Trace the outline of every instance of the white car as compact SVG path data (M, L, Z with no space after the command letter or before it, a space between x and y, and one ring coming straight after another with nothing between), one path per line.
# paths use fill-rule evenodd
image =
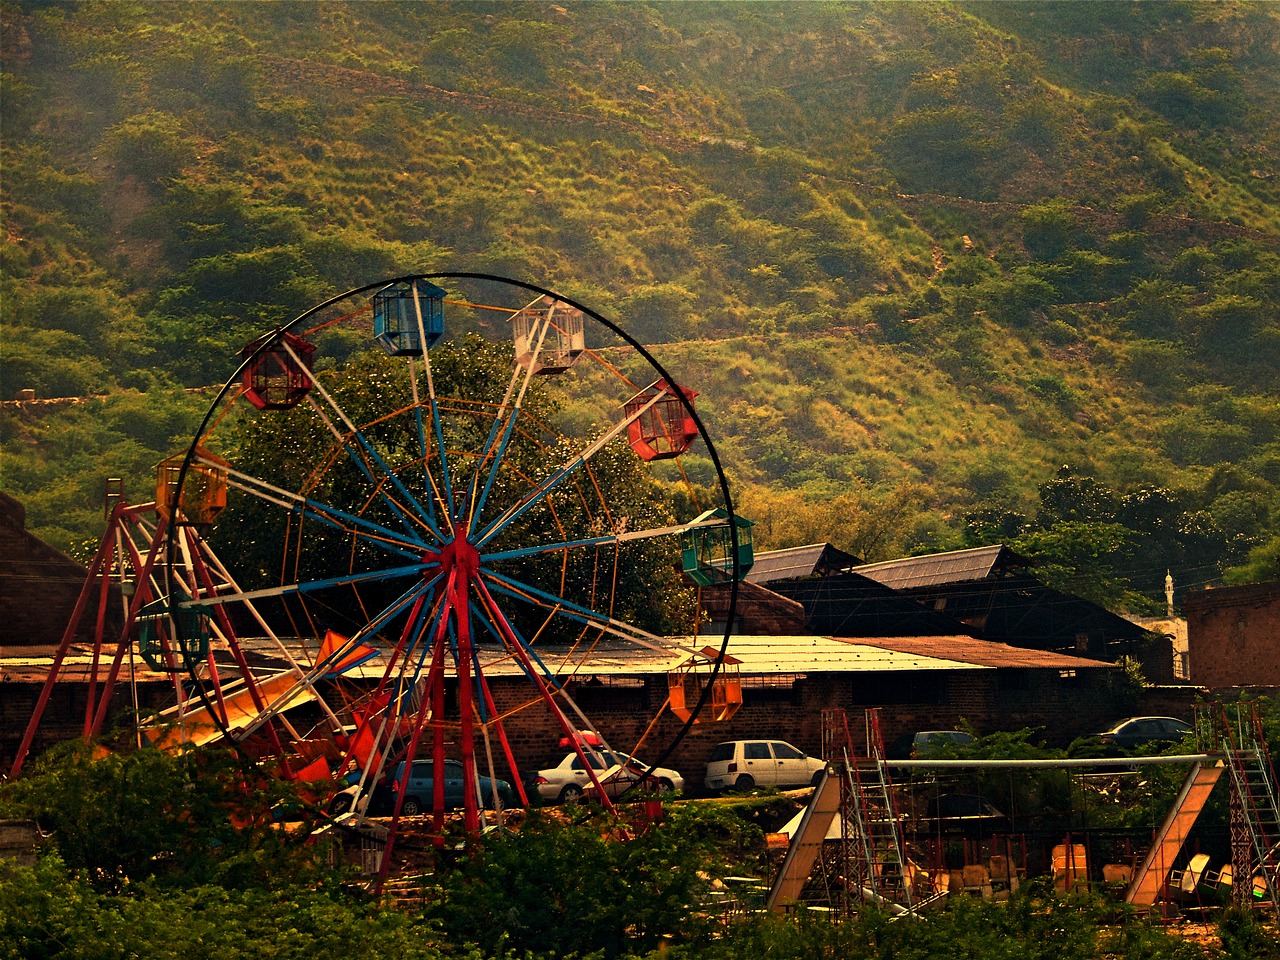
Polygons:
M576 753L570 752L554 767L537 771L526 786L545 801L573 802L595 787L586 767ZM599 782L611 799L616 799L634 783L643 779L649 765L609 750L586 747L584 751ZM665 768L657 768L635 790L649 790L662 793L683 789L684 781L677 771Z
M787 742L778 740L739 740L719 743L714 749L707 766L705 785L709 790L720 791L728 789L748 790L758 787L799 787L818 784L826 765L823 760L809 756Z

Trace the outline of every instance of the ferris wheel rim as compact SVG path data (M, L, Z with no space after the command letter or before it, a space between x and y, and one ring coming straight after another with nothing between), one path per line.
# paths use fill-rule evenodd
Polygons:
M283 337L301 327L307 320L333 305L367 292L399 283L412 283L419 280L474 280L503 284L553 299L581 311L628 344L667 384L677 382L652 353L617 324L585 305L546 287L499 275L466 271L443 271L407 274L360 285L315 305L258 341L256 349L248 353L212 401L184 456L170 504L172 516L176 517L185 483L197 458L201 440L206 436L214 413L226 400L249 366ZM701 417L683 390L675 390L677 396L686 414L696 426L714 468L726 517L731 547L729 558L732 575L727 577L729 589L728 614L718 653L711 665L710 679L681 729L651 767L650 771L661 765L679 745L705 705L717 673L724 661L731 636L741 576L737 517L729 484L714 443ZM165 569L166 593L172 593L171 571ZM237 741L225 728L226 741L238 747ZM169 526L168 536L172 544L176 523ZM412 554L414 547L406 543L406 553ZM199 679L192 670L191 676L199 688ZM221 727L215 710L209 713ZM493 478L490 474L485 496ZM429 371L429 361L423 361Z

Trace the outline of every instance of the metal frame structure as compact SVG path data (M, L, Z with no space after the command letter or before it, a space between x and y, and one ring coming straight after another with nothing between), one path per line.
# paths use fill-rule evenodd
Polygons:
M750 562L739 555L738 520L713 446L693 406L694 391L681 388L642 345L590 309L543 288L487 274L418 274L366 285L326 301L263 339L214 400L187 453L183 478L217 466L204 453L258 357L284 355L307 372L309 387L292 412L321 424L332 440L306 484L289 490L234 464L222 469L234 492L287 518L291 550L300 550L306 530L317 530L347 545L348 564L325 575L298 566L277 586L195 597L182 603L210 608L242 600L304 603L328 596L357 594L366 620L295 684L294 691L310 689L327 668L360 645L380 641L391 651L374 699L386 706L361 717L347 756L362 770L361 785L371 786L396 757L408 764L424 748L438 770L450 748L464 760L464 827L473 834L482 824L484 800L476 788L481 759L495 780L495 746L521 790L521 780L504 726L507 714L494 697L485 672L494 652L518 669L585 763L603 804L609 804L576 731L596 730L570 697L564 672L550 662L539 636L550 622L573 624L573 662L592 656L598 645L618 642L698 655L700 650L647 633L613 616L609 590L592 588L590 602L576 597L564 580L556 590L511 570L532 564L565 569L571 556L594 557L597 578L631 544L711 526L726 528L730 554L725 571L735 603L738 581ZM628 441L642 458L656 444L672 454L687 450L694 429L717 471L721 512L680 526L635 530L601 510L599 526L521 545L510 542L540 511L555 518L558 499L602 496L593 466L617 440ZM524 410L535 375L561 373L582 351L582 335L557 325L590 316L632 347L657 375L642 404L631 398L622 419L577 446L561 446L540 471L507 464L525 435L547 430ZM331 377L291 347L297 338L339 322L366 320L352 301L370 291L398 290L397 317L417 316L418 337L398 336L393 354L407 363L407 395L402 405L368 418L345 408ZM440 391L429 350L440 336L423 328L444 290L431 281L487 285L490 290L536 294L533 304L504 306L476 298L448 301L456 307L520 318L518 353L500 399L472 401ZM643 434L649 413L675 403L686 431L678 442ZM364 490L360 507L326 498L324 479L338 469ZM710 696L730 633L727 626L708 681L683 728L654 765L664 762ZM395 421L413 441L413 448L388 451L383 428ZM510 612L512 604L541 611L544 626L530 632ZM439 834L444 810L442 778L436 777L433 826ZM404 793L399 790L388 843L393 842ZM448 721L450 691L456 691L457 721ZM259 717L264 724L280 714L268 708ZM433 300L429 310L420 304L420 289ZM320 625L312 606L304 622ZM543 363L544 348L556 355Z

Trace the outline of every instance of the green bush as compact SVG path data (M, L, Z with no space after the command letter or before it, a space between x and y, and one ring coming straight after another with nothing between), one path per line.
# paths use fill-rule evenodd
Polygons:
M654 950L666 937L700 941L709 929L693 908L705 883L700 874L707 865L707 846L691 820L681 817L644 829L627 839L621 838L622 825L590 815L570 822L558 822L532 813L517 833L491 837L465 857L438 870L427 914L454 944L474 944L488 957L510 950L534 955L619 957Z

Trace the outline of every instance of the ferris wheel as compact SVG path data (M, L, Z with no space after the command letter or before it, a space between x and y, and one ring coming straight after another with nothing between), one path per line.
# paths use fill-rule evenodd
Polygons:
M503 778L527 801L508 727L526 711L539 710L584 763L603 804L609 799L583 753L604 740L572 693L598 659L628 648L676 660L708 655L699 643L699 586L737 582L751 566L750 523L736 516L719 459L696 411L697 392L677 382L642 345L593 310L542 287L483 274L443 273L379 280L328 300L245 346L239 370L216 397L187 453L164 483L174 527L210 528L223 558L238 557L237 584L174 604L209 615L223 606L252 603L312 650L313 667L242 729L246 735L278 721L332 678L358 665L370 681L348 705L328 703L347 768L364 784L382 780L395 792L392 830L405 808L406 773L425 759L436 773L430 807L439 828L446 806L444 767L461 765L464 825L475 831Z

